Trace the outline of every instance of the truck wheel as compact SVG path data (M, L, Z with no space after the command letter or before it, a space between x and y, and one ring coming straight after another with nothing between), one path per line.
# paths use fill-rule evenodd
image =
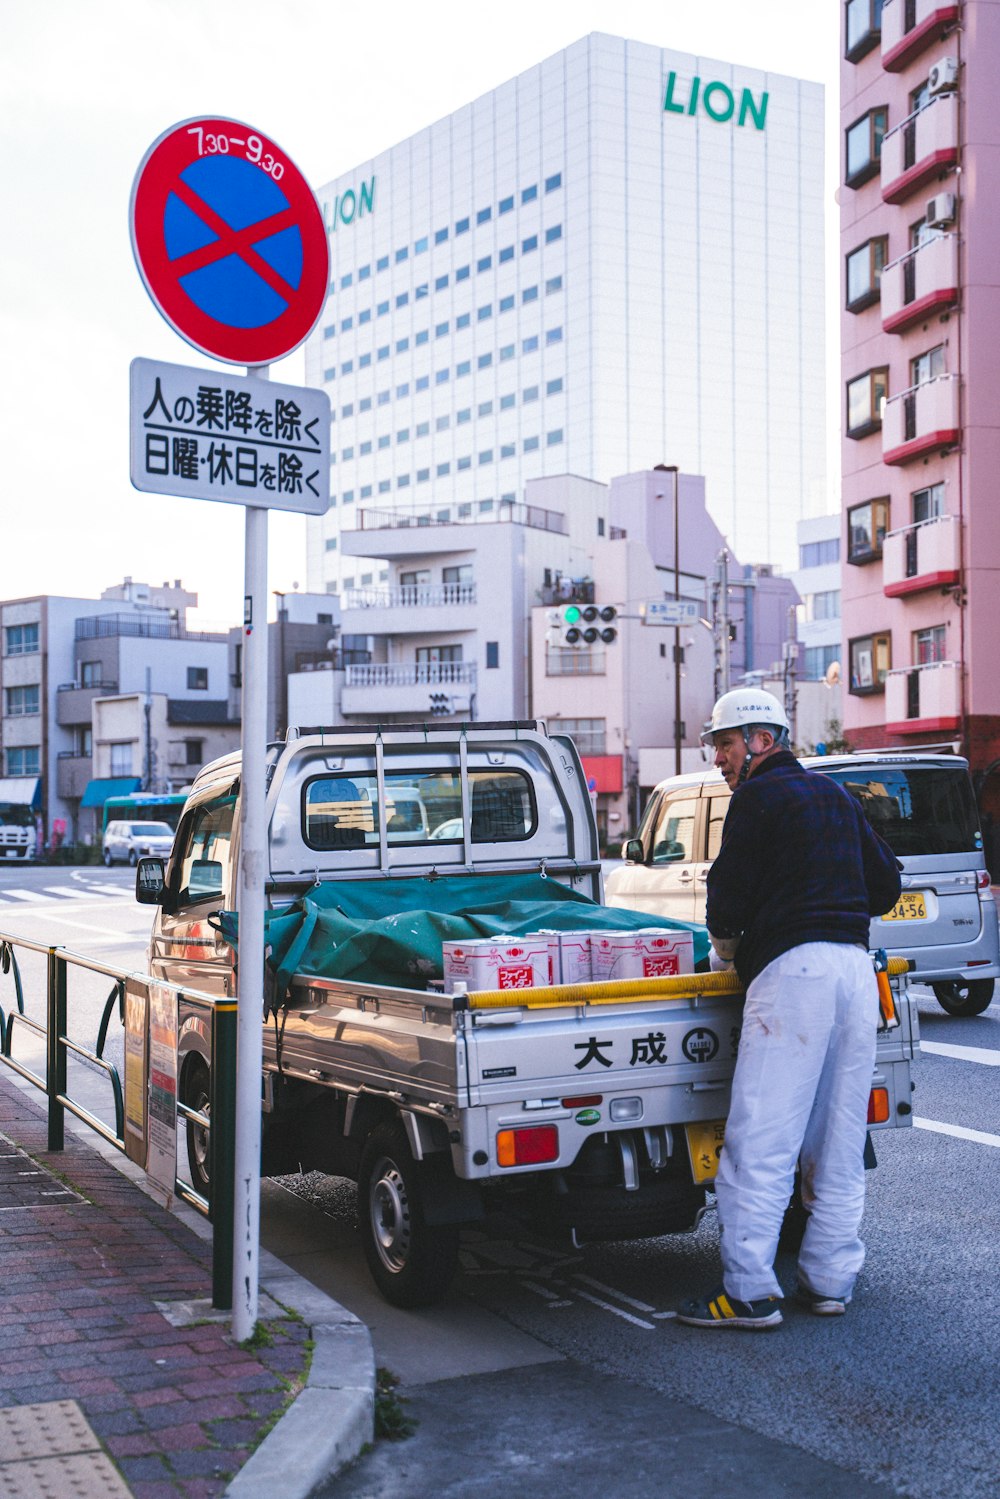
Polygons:
M455 1225L427 1225L424 1216L421 1163L414 1160L403 1127L394 1121L378 1125L366 1141L361 1157L358 1186L359 1202L358 1215L364 1253L370 1272L383 1295L392 1304L406 1308L432 1304L443 1296L457 1267L459 1232Z
M207 1130L189 1120L186 1124L187 1156L192 1185L203 1195L208 1196L210 1184L208 1152L209 1144ZM207 1116L211 1113L210 1092L210 1073L204 1062L198 1061L191 1069L184 1087L183 1101L189 1107Z
M941 1007L950 1015L958 1017L969 1017L981 1014L988 1008L992 1000L994 991L994 979L982 979L980 980L957 980L932 984L934 992Z

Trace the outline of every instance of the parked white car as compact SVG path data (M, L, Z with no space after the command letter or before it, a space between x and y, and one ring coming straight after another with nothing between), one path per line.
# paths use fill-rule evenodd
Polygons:
M167 859L173 846L174 833L168 823L157 821L112 821L108 825L103 838L103 863L108 867L119 861L135 865L139 857L153 855Z

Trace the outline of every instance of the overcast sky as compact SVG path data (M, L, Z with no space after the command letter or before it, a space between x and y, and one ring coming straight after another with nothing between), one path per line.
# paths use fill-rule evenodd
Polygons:
M125 576L152 583L178 578L200 595L199 625L230 624L242 618L244 517L242 507L140 494L128 479L128 367L134 356L216 368L168 328L148 298L132 260L128 228L129 195L136 168L149 145L171 124L194 115L223 114L257 126L286 150L316 187L594 30L822 82L827 86L828 150L834 149L840 0L663 0L658 5L621 0L506 0L493 6L451 0L348 2L333 0L3 0L0 131L5 247L0 313L4 471L0 531L0 599L45 592L93 597ZM305 587L304 519L270 513L270 588ZM272 379L301 383L301 353L272 366ZM828 213L835 212L828 166Z

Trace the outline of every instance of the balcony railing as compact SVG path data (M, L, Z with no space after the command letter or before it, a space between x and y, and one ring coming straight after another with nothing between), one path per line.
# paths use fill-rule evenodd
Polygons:
M488 501L476 505L455 503L432 512L414 513L361 509L356 514L356 529L363 531L480 524L510 523L563 535L568 534L566 514L511 501Z
M953 305L958 299L958 234L941 234L885 266L881 274L881 304L883 329L887 332L897 333L936 311Z
M161 639L181 639L187 641L224 641L228 638L225 633L195 632L184 629L176 619L153 615L110 614L76 619L74 632L76 640L119 637Z
M961 666L955 661L940 661L908 668L891 669L886 675L886 732L898 734L950 731L959 727L961 720Z
M899 596L936 587L947 587L959 581L961 564L960 553L960 524L957 515L944 515L887 533L883 543L883 592L888 596Z
M883 462L892 465L906 463L934 449L952 446L958 442L960 433L959 412L959 376L945 374L917 385L888 400L885 405L882 428Z
M886 71L895 72L903 68L925 48L935 41L958 20L959 6L956 0L891 0L884 0L881 21L881 65Z
M57 688L56 709L56 723L61 726L70 726L82 724L90 724L92 715L91 711L93 702L96 698L110 696L118 693L119 683L110 681L101 683L82 685L74 683L59 684Z
M346 667L345 686L349 688L368 688L461 685L474 684L476 679L476 664L468 662L429 662L425 663L381 663Z
M927 104L885 135L881 148L881 191L884 202L900 203L933 178L954 166L958 159L958 102L956 93L943 93L931 97Z
M433 585L413 585L407 584L385 588L347 589L343 597L343 608L348 609L372 609L445 607L471 605L477 602L475 582Z

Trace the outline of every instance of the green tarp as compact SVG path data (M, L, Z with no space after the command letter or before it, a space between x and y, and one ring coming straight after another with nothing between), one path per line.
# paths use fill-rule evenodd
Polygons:
M531 873L430 879L418 877L319 883L286 910L267 912L265 931L273 1003L281 1004L295 973L418 989L442 977L442 942L503 935L519 935L540 929L573 930L633 930L652 927L692 931L696 966L707 959L709 944L705 926L660 919L643 912L604 907L552 879ZM239 929L235 912L222 913L222 931L228 941L236 943Z

